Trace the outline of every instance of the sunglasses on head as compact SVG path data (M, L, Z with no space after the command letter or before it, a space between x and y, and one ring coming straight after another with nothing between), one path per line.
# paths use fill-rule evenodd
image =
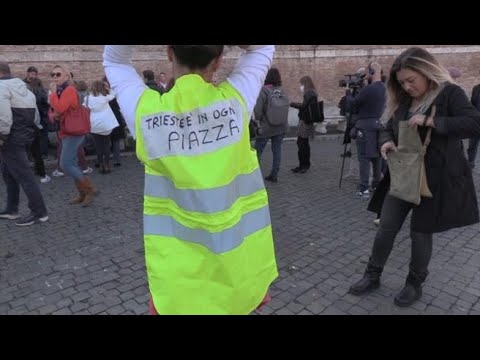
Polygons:
M58 72L54 73L51 73L50 75L52 78L57 77L61 77L62 75L62 73Z

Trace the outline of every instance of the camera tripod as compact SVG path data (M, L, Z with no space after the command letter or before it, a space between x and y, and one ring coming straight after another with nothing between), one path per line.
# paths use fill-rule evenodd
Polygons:
M339 188L341 188L342 184L345 165L345 163L347 156L347 148L350 143L351 145L351 141L350 132L353 126L352 125L352 113L348 113L346 118L347 120L347 125L344 137L344 142L343 140L344 147L344 151L342 157L342 162L340 178L339 183Z
M343 157L340 177L339 184L339 188L341 188L342 184L345 165L345 161L347 156L347 150L348 144L351 144L351 140L350 133L353 127L353 117L354 109L348 105L348 95L346 95L346 113L347 125L345 133L343 142L344 146L344 152L342 156ZM360 88L356 87L352 87L351 97L354 98L360 92Z

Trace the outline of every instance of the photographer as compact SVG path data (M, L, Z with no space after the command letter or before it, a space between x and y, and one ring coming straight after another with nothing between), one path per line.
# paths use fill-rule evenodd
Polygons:
M345 145L345 152L340 157L352 157L352 153L351 148L352 140L350 136L350 132L353 128L356 117L352 114L350 105L352 105L347 102L347 96L353 97L357 96L359 91L363 86L364 80L366 75L365 72L365 68L360 68L355 74L351 75L345 75L346 79L341 80L339 84L341 88L347 88L346 95L343 96L339 102L338 107L340 110L340 115L345 117L346 123L346 128L344 136L343 145ZM349 164L352 166L353 163Z
M361 198L368 198L370 194L369 191L370 163L372 164L373 170L373 179L372 188L375 188L381 180L381 158L378 143L379 132L382 128L380 118L385 108L386 96L386 89L382 79L382 71L381 66L377 63L371 63L368 67L367 74L364 78L364 87L360 91L357 96L353 96L352 91L347 90L347 108L355 115L350 134L351 138L356 140L360 172L360 183L354 197Z

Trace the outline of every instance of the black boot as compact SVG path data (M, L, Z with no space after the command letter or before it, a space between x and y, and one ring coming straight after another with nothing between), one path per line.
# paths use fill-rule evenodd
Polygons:
M350 287L349 293L353 295L358 296L369 293L373 290L378 288L380 285L380 277L383 271L383 267L379 267L374 265L370 260L368 264L363 278L358 282Z
M422 285L426 278L428 274L416 274L410 271L405 286L395 298L394 301L395 305L402 307L408 307L418 300L422 297Z

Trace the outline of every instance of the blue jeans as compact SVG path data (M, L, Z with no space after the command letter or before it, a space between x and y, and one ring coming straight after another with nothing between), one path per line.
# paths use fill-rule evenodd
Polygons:
M77 154L78 150L85 140L85 136L73 136L64 138L62 142L62 149L60 159L60 164L65 173L70 176L76 181L82 180L84 176L81 169L78 165L78 161Z
M256 138L255 143L255 147L259 161L260 161L263 152L269 140L271 140L272 145L273 161L272 168L270 176L276 178L278 175L280 169L282 153L282 144L285 134L281 134L276 136L268 137L264 137Z

